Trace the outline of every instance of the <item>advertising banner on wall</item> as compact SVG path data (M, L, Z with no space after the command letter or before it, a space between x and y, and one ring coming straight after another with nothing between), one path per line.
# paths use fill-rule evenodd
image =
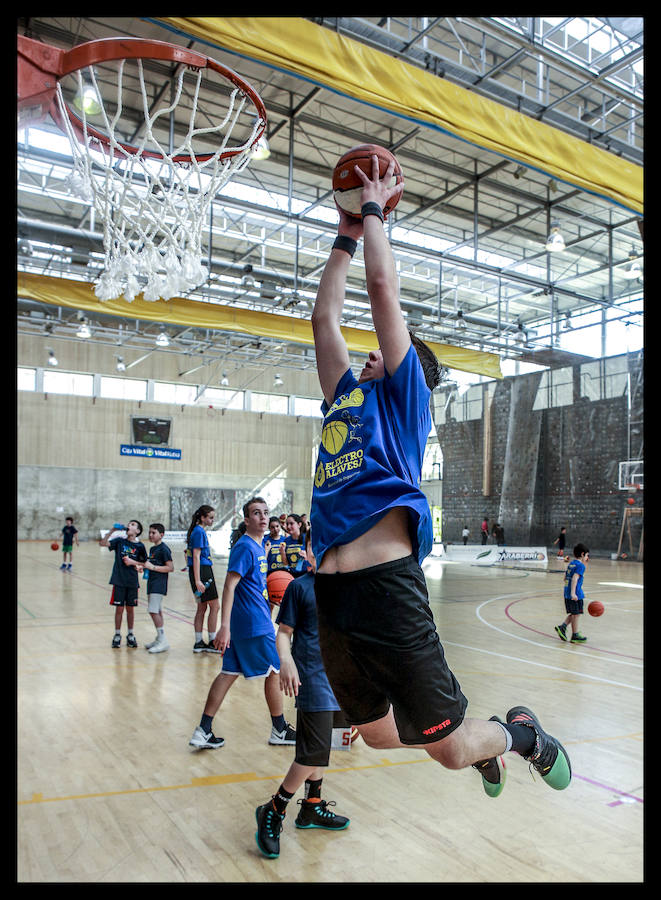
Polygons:
M445 558L450 561L462 562L473 565L521 568L546 569L548 565L548 555L545 547L506 547L478 545L460 545L446 544Z

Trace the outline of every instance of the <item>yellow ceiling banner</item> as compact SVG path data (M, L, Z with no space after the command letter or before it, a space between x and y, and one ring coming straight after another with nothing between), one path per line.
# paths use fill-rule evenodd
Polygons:
M573 136L409 64L333 31L298 17L161 17L157 21L172 29L204 42L287 71L413 121L431 126L545 173L561 181L608 199L638 214L643 213L643 171L641 167Z
M89 283L19 272L17 278L17 293L19 297L100 315L114 315L122 318L200 328L271 338L307 346L315 346L310 320L266 312L179 298L149 302L140 296L131 302L121 298L102 302L95 295L93 285ZM444 366L501 380L500 357L496 354L432 342L426 342ZM366 353L378 347L375 332L344 326L342 330L350 352Z

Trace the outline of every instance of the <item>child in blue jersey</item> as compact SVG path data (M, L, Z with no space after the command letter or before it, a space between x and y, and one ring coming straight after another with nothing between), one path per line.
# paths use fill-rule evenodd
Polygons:
M138 645L133 631L134 623L134 611L138 603L139 580L138 575L143 573L143 564L147 558L146 547L138 539L142 532L142 524L137 520L130 520L126 526L113 526L100 541L100 546L106 547L115 554L115 558L109 582L113 587L110 605L115 606L115 632L111 646L117 649L121 644L121 626L124 608L126 608L127 628L127 646L136 649Z
M262 542L265 550L267 562L267 578L272 572L287 568L286 562L282 559L281 549L284 539L281 534L280 521L276 515L269 518L269 529Z
M299 577L310 570L306 560L305 543L305 528L301 516L294 514L287 515L285 526L287 535L284 541L284 547L281 546L281 556L284 562L286 558L286 569L294 578Z
M300 787L305 783L305 797L300 801L301 809L295 821L298 829L320 828L334 831L346 829L350 820L332 812L327 801L320 799L324 770L329 762L334 716L340 710L325 673L319 645L314 580L315 562L307 532L305 546L309 571L291 583L285 591L276 621L279 626L276 641L280 662L280 687L287 696L296 698L297 715L295 759L272 800L256 809L257 824L256 841L259 849L268 859L280 856L279 836L289 802Z
M584 611L583 607L584 601L583 580L586 567L589 561L589 550L584 544L580 543L573 548L574 558L567 567L564 580L564 599L567 616L563 623L554 627L561 640L565 641L569 640L573 643L583 643L587 641L586 637L578 631L579 617ZM568 638L567 629L568 624L571 628L571 638Z
M245 679L264 678L264 691L272 722L270 745L294 744L296 735L284 716L278 677L280 666L266 584L266 558L262 541L268 519L268 507L261 497L252 497L243 507L246 533L236 541L231 551L221 599L221 624L214 641L215 648L223 657L222 670L210 687L202 718L189 743L194 747L215 749L224 745L224 739L213 734L212 721L232 685L241 674Z
M194 618L195 643L193 649L194 653L208 652L217 653L213 641L216 635L217 620L219 609L218 595L214 577L211 550L206 530L212 526L215 518L215 509L209 505L203 505L194 511L187 535L187 547L186 554L190 586L196 601L196 610ZM203 631L205 615L207 616L208 643L203 640Z
M525 707L511 707L503 723L497 717L484 721L465 717L467 701L446 662L428 601L421 564L432 547L432 524L428 502L420 487L423 455L431 426L430 395L440 380L440 366L431 350L408 331L400 308L397 270L384 227L383 207L403 186L392 184L393 162L380 179L376 155L370 176L354 168L363 185L360 219L339 210L339 233L322 274L312 318L318 373L324 398L321 443L314 476L311 516L312 545L317 562L315 584L321 649L326 671L337 701L370 747L419 747L448 769L476 766L488 796L496 797L502 792L505 771L500 755L511 749L529 761L553 789L566 789L571 779L570 761L560 743L544 731L535 715ZM352 372L341 325L349 263L361 237L369 300L379 349L372 350L357 379Z

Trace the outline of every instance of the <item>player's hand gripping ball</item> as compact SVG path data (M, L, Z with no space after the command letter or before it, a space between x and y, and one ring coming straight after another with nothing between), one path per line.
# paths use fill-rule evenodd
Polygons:
M354 147L341 157L335 167L332 177L332 187L335 201L340 208L350 215L360 217L363 184L353 167L357 166L372 179L372 156L377 155L379 162L379 177L383 178L390 162L394 160L394 170L390 187L403 182L403 171L394 155L388 149L378 145L365 144ZM389 199L383 210L385 218L393 210L401 198L402 190Z

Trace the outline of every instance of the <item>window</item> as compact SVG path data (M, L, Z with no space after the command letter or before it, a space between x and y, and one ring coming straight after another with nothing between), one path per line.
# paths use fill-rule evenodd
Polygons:
M43 376L43 389L44 393L63 394L86 396L93 396L94 379L92 375L67 372L53 371L44 371Z
M147 395L147 383L145 380L115 377L100 376L100 397L114 399L141 400L145 400Z
M244 402L244 392L207 387L202 392L198 399L197 403L201 405L210 405L221 408L234 409L243 410Z
M467 421L481 418L482 414L482 384L469 387L463 394L455 394L450 403L449 416L457 421Z
M35 391L36 387L36 369L31 368L17 367L17 390Z
M443 456L441 447L437 441L429 441L426 446L423 461L421 476L421 480L441 480L443 476Z
M260 393L261 392L252 392L251 401L251 410L254 412L263 412L287 415L288 411L288 397L284 395Z
M322 417L321 406L322 401L318 399L294 397L294 415L298 416L317 417Z
M559 369L553 370L547 370L542 373L536 397L533 406L533 410L543 409L573 404L573 369L569 367Z
M591 400L599 400L622 396L626 394L628 387L628 365L626 356L619 356L584 364L580 368L580 392L582 397L586 397Z
M157 402L171 403L181 405L193 405L196 401L198 388L194 385L154 382L154 388L153 399Z

